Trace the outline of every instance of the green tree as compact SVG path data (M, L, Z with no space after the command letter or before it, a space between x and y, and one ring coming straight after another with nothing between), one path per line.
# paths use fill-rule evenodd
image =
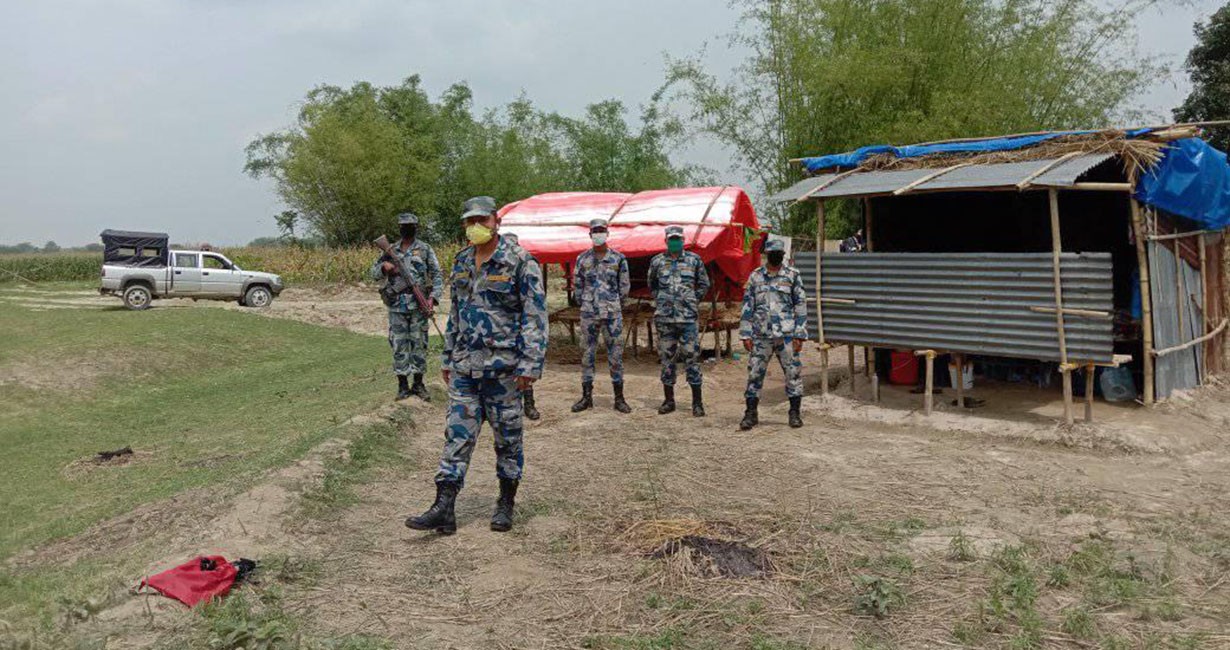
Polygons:
M1226 5L1213 14L1206 23L1196 23L1194 31L1198 41L1189 53L1184 66L1190 77L1192 90L1182 105L1173 112L1177 121L1195 121L1222 120L1230 118L1230 5ZM1211 127L1207 135L1210 142L1223 151L1230 149L1230 129L1223 127Z
M52 240L50 240L43 246L42 251L46 253L53 253L58 252L62 249L57 243Z
M682 100L693 129L717 138L732 150L736 164L755 179L763 191L772 192L798 180L802 172L787 162L792 158L850 150L870 143L902 143L1048 129L1103 127L1132 115L1128 104L1160 71L1152 62L1132 54L1133 16L1151 3L1137 0L1110 10L1091 0L745 0L741 35L733 37L751 51L727 83L705 70L698 59L673 61L668 65L667 85L676 101ZM785 231L799 234L815 232L812 213L776 216ZM857 210L839 206L828 236L847 234Z
M471 89L462 82L449 87L435 103L421 90L417 76L399 86L381 89L362 82L347 90L322 85L309 93L294 127L258 138L248 145L246 172L256 178L272 178L280 195L290 208L277 218L282 233L292 236L297 223L322 236L328 244L357 243L388 229L396 212L411 209L427 219L427 238L458 238L462 233L456 213L466 198L485 193L504 203L544 192L574 190L633 192L686 184L703 178L704 169L671 164L668 153L682 139L683 131L677 120L663 117L656 100L642 112L639 126L629 125L623 104L612 99L589 106L580 120L541 110L525 96L475 117Z

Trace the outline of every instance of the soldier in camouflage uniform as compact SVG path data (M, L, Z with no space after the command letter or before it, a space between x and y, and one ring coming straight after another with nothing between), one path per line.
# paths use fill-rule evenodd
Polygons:
M745 394L746 410L740 425L740 430L747 430L758 424L758 402L770 357L776 355L785 375L786 391L790 404L788 420L791 427L801 427L800 405L803 392L799 355L804 341L808 339L806 295L800 273L793 267L784 264L784 243L780 240L768 240L765 245L766 263L751 274L744 293L740 326L740 337L749 355L747 388Z
M546 299L540 266L527 252L497 235L498 223L494 200L487 196L467 200L462 216L471 245L457 252L450 279L450 308L442 358L442 376L449 389L444 449L436 477L437 499L424 514L406 519L407 527L450 534L456 530L454 502L461 489L482 422L486 420L493 432L500 492L490 529L503 532L511 529L515 496L523 468L521 395L542 375L547 345Z
M428 329L431 313L423 314L412 292L406 291L397 295L393 302L387 305L389 322L388 339L393 352L393 368L398 381L397 401L413 395L430 402L430 395L423 382L428 344ZM417 239L418 217L411 212L397 215L401 239L394 249L400 260L429 301L433 310L439 301L443 288L441 268L436 255L431 247ZM395 265L383 254L370 268L371 279L387 281L398 274ZM413 385L409 384L407 377L413 373Z
M684 234L681 226L667 226L666 231L667 252L655 256L651 261L648 276L648 284L655 302L654 324L659 336L658 345L664 394L664 401L658 411L660 415L675 411L674 388L676 380L676 363L681 360L686 366L687 381L692 391L692 414L698 417L705 415L702 396L702 376L699 359L699 304L710 288L710 280L700 256L684 250Z
M589 224L593 247L581 253L575 263L574 281L575 293L580 304L580 326L584 342L582 385L582 397L570 408L575 414L593 407L592 392L597 348L600 334L605 336L609 370L614 392L614 409L622 413L632 412L623 395L622 301L630 290L629 266L625 256L607 246L608 226L604 219L592 219Z
M531 386L522 393L524 407L523 412L525 417L533 421L540 420L540 412L536 407L536 403L533 386ZM513 233L501 234L503 238L515 246L519 247L519 239L517 235ZM545 271L544 273L544 291L545 289Z

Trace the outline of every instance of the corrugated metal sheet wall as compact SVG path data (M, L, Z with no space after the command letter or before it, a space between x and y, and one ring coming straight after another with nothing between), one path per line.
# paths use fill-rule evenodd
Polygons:
M1202 286L1199 271L1183 262L1178 265L1183 273L1183 288L1186 298L1180 297L1174 252L1168 247L1173 242L1150 241L1149 245L1150 289L1152 296L1152 316L1155 349L1164 349L1185 343L1202 335L1199 306L1202 293ZM1199 385L1199 365L1203 355L1203 345L1199 344L1187 349L1158 357L1155 366L1156 395L1158 399L1168 398L1173 390L1191 388ZM1181 324L1179 315L1180 304L1184 310Z
M828 341L908 349L928 349L1052 361L1060 361L1054 314L1032 312L1030 307L1053 307L1052 254L946 253L866 253L824 255L823 297L855 300L854 305L823 303L825 334ZM1065 308L1110 312L1113 305L1111 254L1107 253L1064 253L1061 258ZM1070 361L1111 362L1113 350L1112 320L1068 316L1065 329ZM815 253L798 253L795 258L810 297L814 298ZM810 306L810 327L816 332L814 300Z

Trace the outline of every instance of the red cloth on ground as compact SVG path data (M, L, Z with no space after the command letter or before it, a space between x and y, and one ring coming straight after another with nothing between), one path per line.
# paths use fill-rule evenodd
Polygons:
M227 595L234 583L237 573L237 568L221 556L203 556L142 580L141 585L151 587L165 596L178 600L190 606ZM201 559L212 560L216 567L212 570L204 570L201 566Z

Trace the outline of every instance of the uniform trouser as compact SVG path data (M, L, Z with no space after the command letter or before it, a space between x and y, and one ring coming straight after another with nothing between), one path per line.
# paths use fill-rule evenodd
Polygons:
M618 384L623 382L623 344L622 337L623 331L622 314L610 318L598 319L582 319L580 323L583 337L584 350L582 358L582 382L589 383L594 380L597 349L600 335L605 337L608 365L612 382Z
M426 357L428 346L428 319L417 310L410 312L388 311L389 320L388 339L393 352L393 370L396 375L407 375L425 373L427 365Z
M699 359L699 342L698 327L696 321L677 323L655 321L655 327L658 332L658 349L661 366L661 380L664 385L674 386L676 382L676 363L683 363L686 367L687 384L694 386L702 385L702 375Z
M445 442L435 482L453 482L462 487L482 423L486 421L492 430L496 457L496 472L498 477L517 480L521 478L524 461L522 441L522 397L517 388L515 375L510 375L492 378L473 377L453 371L448 387L449 406L446 418Z
M748 359L748 379L745 398L758 398L760 393L771 357L777 357L785 375L786 391L788 397L799 397L803 395L803 385L801 377L801 362L790 339L779 339L756 338L753 342L753 347Z

